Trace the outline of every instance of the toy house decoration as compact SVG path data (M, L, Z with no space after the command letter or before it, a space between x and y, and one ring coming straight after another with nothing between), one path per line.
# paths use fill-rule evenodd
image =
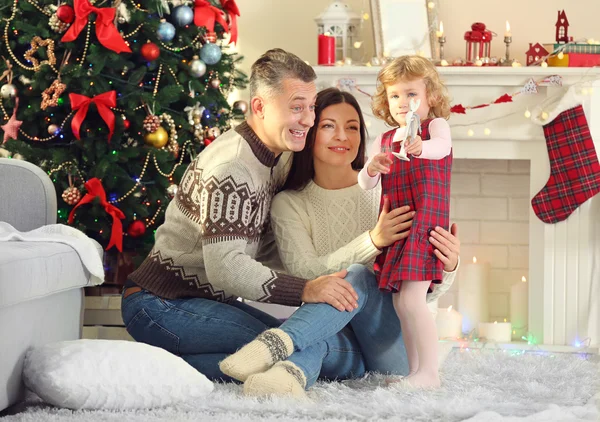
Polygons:
M468 63L472 63L480 59L489 58L490 56L491 48L492 32L486 29L486 25L484 23L476 22L471 25L471 31L465 32L464 38L466 42L466 49L465 58Z
M556 43L565 43L569 42L568 29L569 23L564 10L558 11L558 15L556 23Z
M534 43L536 44L529 43L529 48L526 54L526 65L529 66L536 62L542 58L548 56L549 52L539 43Z
M326 34L335 37L335 57L337 61L342 61L348 58L352 58L353 43L357 40L360 21L361 19L359 15L351 10L348 5L341 1L333 1L322 13L315 18L318 28L319 35Z

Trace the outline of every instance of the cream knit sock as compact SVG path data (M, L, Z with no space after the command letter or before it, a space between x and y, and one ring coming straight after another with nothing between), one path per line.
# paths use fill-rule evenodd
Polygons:
M220 362L219 367L223 373L233 378L243 382L251 375L265 371L270 368L273 364L286 359L293 353L293 344L290 336L280 329L269 329L260 334L256 339L252 341L230 356Z
M271 396L290 396L301 399L308 399L305 389L306 382L306 378L302 370L298 368L295 364L289 361L277 362L271 369L263 373L254 374L249 377L244 384L243 389L245 395L258 397Z

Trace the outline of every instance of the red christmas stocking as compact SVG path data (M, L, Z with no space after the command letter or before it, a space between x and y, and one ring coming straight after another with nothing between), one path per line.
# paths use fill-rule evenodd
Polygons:
M534 196L531 202L536 215L545 223L552 224L565 220L580 205L595 195L600 192L600 166L583 108L580 104L560 112L552 121L544 124L543 129L546 140L550 163L550 177L544 188Z

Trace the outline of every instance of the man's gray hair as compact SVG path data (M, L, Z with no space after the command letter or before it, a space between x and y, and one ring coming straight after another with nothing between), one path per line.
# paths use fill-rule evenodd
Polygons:
M269 50L260 57L251 67L251 74L249 83L250 91L250 98L260 95L268 97L283 89L283 81L288 78L297 79L307 83L314 81L317 77L312 67L307 64L297 56L282 49L277 48Z

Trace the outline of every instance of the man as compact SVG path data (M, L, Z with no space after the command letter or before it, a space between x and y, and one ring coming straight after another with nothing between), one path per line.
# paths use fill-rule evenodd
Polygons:
M268 328L279 326L279 320L236 300L240 297L250 300L297 306L304 302L327 302L342 310L355 309L357 296L351 285L344 278L346 271L309 280L289 276L266 267L255 259L271 237L266 236L271 199L284 183L291 151L303 150L307 132L314 122L314 103L316 98L315 75L313 69L296 56L278 48L267 52L253 64L250 80L251 113L247 121L222 135L204 150L190 165L182 178L178 192L167 208L164 224L157 229L154 247L144 262L130 277L123 292L122 314L128 331L135 340L161 347L181 357L211 379L229 379L217 368L219 362Z

